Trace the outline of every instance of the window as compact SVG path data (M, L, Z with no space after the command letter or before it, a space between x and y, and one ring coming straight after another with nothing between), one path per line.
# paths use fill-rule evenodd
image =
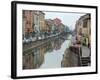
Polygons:
M83 28L87 28L87 26L88 20L86 18L83 22Z

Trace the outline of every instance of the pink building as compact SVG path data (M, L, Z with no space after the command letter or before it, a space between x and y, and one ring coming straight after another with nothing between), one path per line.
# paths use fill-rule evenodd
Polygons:
M59 18L55 18L54 20L54 24L57 26L59 26L61 24L61 20Z

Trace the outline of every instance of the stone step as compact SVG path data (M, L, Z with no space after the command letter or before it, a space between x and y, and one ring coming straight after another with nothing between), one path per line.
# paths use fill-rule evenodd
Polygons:
M81 65L84 66L88 66L88 65L90 62L90 57L81 57Z

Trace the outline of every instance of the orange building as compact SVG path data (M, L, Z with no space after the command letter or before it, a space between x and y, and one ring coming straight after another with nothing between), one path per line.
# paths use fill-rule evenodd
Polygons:
M23 10L23 36L27 38L30 37L33 31L33 18L32 11L30 10Z
M41 11L37 11L27 10L23 10L23 30L22 28L23 32L23 39L24 37L27 38L31 37L36 34L33 33L35 32L37 34L41 34L39 33L45 31L46 28L45 23L45 14Z

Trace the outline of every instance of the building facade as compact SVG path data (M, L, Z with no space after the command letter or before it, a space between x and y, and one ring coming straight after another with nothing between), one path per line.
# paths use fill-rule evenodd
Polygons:
M76 28L75 27L76 31L76 35L78 40L82 42L82 44L87 46L90 47L91 41L91 15L90 14L86 14L86 15L80 17L78 21L77 21L75 26Z
M41 11L39 11L39 18L40 30L42 34L46 29L45 22L45 14Z
M23 28L22 33L23 31L23 37L28 38L32 35L33 29L33 21L32 17L33 19L32 11L30 10L23 10Z
M39 36L41 33L42 32L45 30L45 19L44 15L46 15L41 11L37 11L27 10L23 10L23 30L22 28L23 32L22 30L23 34L23 40L25 38L36 37L34 36Z

